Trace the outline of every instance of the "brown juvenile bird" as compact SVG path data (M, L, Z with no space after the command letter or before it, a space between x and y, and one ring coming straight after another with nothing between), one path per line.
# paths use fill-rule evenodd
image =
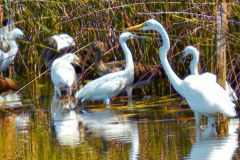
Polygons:
M92 50L96 53L95 60L95 67L99 75L104 75L108 73L116 72L124 69L126 64L125 61L117 61L108 63L104 63L102 59L102 55L107 52L106 51L104 44L100 41L94 41L92 45ZM162 75L159 69L159 65L153 65L138 63L135 62L134 65L134 83L141 81L150 79L153 77Z
M12 79L0 77L0 93L5 92L12 91L10 90L15 91L16 91L20 89L20 88Z

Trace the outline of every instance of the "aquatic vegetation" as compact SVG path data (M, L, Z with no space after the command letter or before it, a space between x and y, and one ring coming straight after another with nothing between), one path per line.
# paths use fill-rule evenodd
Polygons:
M117 40L120 33L126 28L138 22L142 22L152 17L164 23L171 39L170 62L175 63L184 47L190 44L198 47L203 55L201 55L202 70L215 72L216 68L216 53L214 52L215 36L214 37L215 25L214 16L217 9L217 3L214 1L206 3L189 1L182 2L148 1L134 2L127 0L121 1L92 1L71 1L67 2L57 1L41 1L37 2L31 1L15 1L10 3L5 9L11 10L16 26L21 27L28 37L26 41L19 41L20 51L14 64L16 73L20 74L27 72L29 81L36 77L41 53L47 46L44 45L44 40L55 34L63 33L67 33L73 36L76 43L80 48L90 49L87 45L91 43L95 40L100 40L106 42L108 49L114 48L104 56L107 63L116 59L123 60L121 51L115 47L118 43ZM228 33L226 33L229 47L227 56L228 80L233 83L233 88L238 91L238 74L239 69L238 65L239 35L238 36L239 27L238 23L239 19L239 6L233 1L228 1L229 8L228 13L229 25ZM131 42L133 53L141 53L133 55L135 61L155 65L159 63L157 54L151 55L148 53L155 53L159 44L158 40L154 38L152 40L141 42ZM155 87L159 91L153 93L163 95L172 93L168 82ZM182 76L186 75L188 64L176 63L174 70ZM86 53L83 49L76 53L84 57ZM94 56L90 56L88 62L93 63ZM145 35L150 34L157 38L156 34L150 32ZM7 20L8 16L4 15L3 20ZM150 89L145 88L146 92Z

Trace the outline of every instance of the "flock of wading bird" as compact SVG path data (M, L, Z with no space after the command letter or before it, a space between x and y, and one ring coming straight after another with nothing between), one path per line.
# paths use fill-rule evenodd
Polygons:
M159 72L155 72L156 66L152 65L142 67L142 64L134 63L131 52L127 45L127 40L132 39L141 39L146 37L140 36L130 33L130 31L137 30L152 30L159 33L163 41L162 45L159 49L159 55L161 63L166 74L175 90L184 98L185 98L194 113L197 127L199 126L201 116L204 115L208 117L208 125L214 126L216 113L220 113L230 117L236 116L235 106L234 101L238 99L234 91L226 81L226 91L216 81L216 75L206 72L208 73L199 74L197 66L199 61L199 52L195 47L189 46L184 49L185 55L183 56L192 55L193 58L190 65L191 74L184 79L180 79L173 70L170 65L167 58L168 52L170 48L170 42L168 34L163 26L157 20L151 19L143 23L126 29L119 37L119 42L125 56L125 61L109 63L103 63L101 55L105 52L103 43L99 41L92 42L92 50L96 52L95 65L97 71L101 76L84 85L80 90L76 91L74 97L82 102L89 100L95 101L96 100L105 101L106 105L110 106L110 99L120 94L121 92L126 91L128 96L128 105L132 105L132 84L137 81L141 80L143 74L149 73L148 77ZM51 70L51 79L54 85L54 95L61 98L63 89L67 89L67 95L72 95L72 88L81 70L79 67L80 58L74 53L68 53L67 48L75 45L74 39L67 34L59 34L51 37L47 42L48 45L56 49L63 54L56 54L48 50L45 55L45 60L47 65ZM11 64L18 49L16 39L22 38L24 35L20 29L16 28L8 32L1 34L1 40L6 42L9 47L9 51L0 51L0 70L3 71ZM14 90L18 90L19 89L13 81L1 77L2 83L1 81L0 91L4 91L9 89Z

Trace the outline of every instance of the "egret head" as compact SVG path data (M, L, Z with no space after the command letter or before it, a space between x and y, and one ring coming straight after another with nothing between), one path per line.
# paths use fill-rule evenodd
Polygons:
M66 34L57 34L59 35L55 35L50 38L53 39L49 41L49 45L51 46L52 44L52 47L57 49L58 51L63 50L67 48L75 46L76 44L74 40L70 35Z
M140 30L154 30L155 29L158 24L159 26L159 22L154 19L149 19L149 20L141 24L133 26L134 27L127 28L127 31Z
M76 44L74 40L70 35L66 34L59 34L58 36L61 38L66 40L66 41L69 45L70 46L75 46Z
M79 64L79 60L80 61L78 57L78 56L73 53L66 53L68 54L64 54L61 58L61 59L70 63L77 64Z
M193 59L196 59L194 60L199 61L199 53L197 49L193 46L187 46L184 50L184 55L181 57L184 58L189 55L192 55L193 57Z
M14 29L10 31L9 36L10 39L22 39L24 37L24 33L22 32L23 31L18 28L14 28Z

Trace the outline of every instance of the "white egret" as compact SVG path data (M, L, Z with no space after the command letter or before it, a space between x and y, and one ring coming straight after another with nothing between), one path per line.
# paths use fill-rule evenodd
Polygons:
M221 113L227 116L231 117L236 116L235 105L231 100L228 95L225 91L219 84L214 81L207 79L203 76L195 75L191 75L187 76L184 80L180 79L172 69L169 63L167 58L168 52L170 48L170 41L167 33L163 26L157 21L153 19L151 19L143 23L129 28L126 30L130 31L139 29L140 30L153 30L158 32L161 36L163 40L163 43L159 50L159 54L160 60L165 71L171 83L177 92L185 98L193 111L195 116L196 124L198 126L200 125L200 121L201 115L211 116L217 113Z
M23 38L24 34L23 33L20 29L16 28L12 30L11 30L7 36L7 41L9 45L10 49L9 51L5 52L0 50L0 72L1 72L7 68L12 62L13 61L18 50L18 46L16 42L16 39L20 39Z
M110 98L116 96L124 90L126 89L129 99L129 105L131 105L132 87L132 85L134 77L134 67L132 55L126 43L127 40L130 39L137 38L137 37L129 32L124 32L119 36L119 41L125 55L126 62L126 66L125 69L120 71L107 74L92 81L88 83L81 89L77 92L76 91L75 98L77 99L81 99L82 102L88 99L93 100L105 100L106 105L109 106L110 104Z
M71 63L78 63L79 61L78 57L74 54L72 53L68 53L54 60L51 67L51 78L54 85L55 94L57 93L60 97L62 96L61 91L62 88L68 88L68 92L71 96L72 86L76 79L76 74L74 69Z
M47 49L41 57L40 60L41 64L44 57L42 56L45 56L45 60L48 67L51 67L52 62L57 58L64 54L66 49L70 48L75 46L76 44L74 40L70 35L66 34L57 34L59 35L54 35L47 39L45 43L48 47L55 49L61 53L56 53L48 49Z
M190 65L190 71L192 75L199 75L198 69L199 57L199 52L196 48L192 46L189 46L184 49L185 54L181 57L183 58L189 55L192 55L192 59ZM235 92L231 87L229 83L227 81L225 82L226 86L225 85L226 89L226 90L229 96L232 100L232 101L237 100L238 100L237 96ZM208 72L204 72L206 73L201 74L201 76L205 76L206 79L212 80L216 82L216 75L213 74Z

